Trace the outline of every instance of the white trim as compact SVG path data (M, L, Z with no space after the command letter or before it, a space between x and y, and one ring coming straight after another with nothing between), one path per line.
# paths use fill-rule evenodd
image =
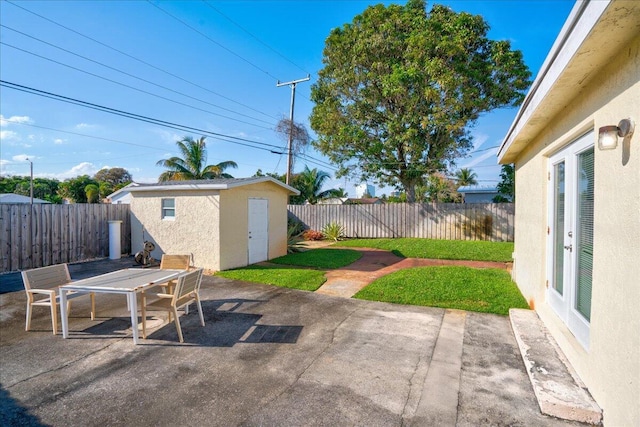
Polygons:
M226 190L238 187L266 182L271 182L280 186L297 196L300 192L296 189L271 177L266 176L264 177L257 177L254 179L239 179L235 181L231 179L227 182L212 182L212 180L204 180L200 183L196 181L190 181L184 184L152 184L146 185L142 184L135 188L130 189L131 192L167 191L178 190L176 191L195 190Z
M558 80L567 69L571 61L575 57L585 40L596 25L612 0L578 0L574 6L570 14L526 96L497 153L498 162L501 163L519 135L528 124L532 116L539 108ZM580 90L578 84L568 90Z

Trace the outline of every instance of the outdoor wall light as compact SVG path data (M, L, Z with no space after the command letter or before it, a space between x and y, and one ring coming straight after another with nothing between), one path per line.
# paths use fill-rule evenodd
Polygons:
M631 135L634 130L634 122L630 119L624 119L619 122L617 126L605 126L599 128L598 146L600 150L609 150L617 148L618 137L624 138Z

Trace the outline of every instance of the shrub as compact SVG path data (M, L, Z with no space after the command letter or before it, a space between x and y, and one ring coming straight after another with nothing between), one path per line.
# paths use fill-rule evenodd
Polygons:
M336 222L333 222L326 225L325 226L322 231L323 235L328 239L336 241L340 240L344 235L344 227Z
M307 230L302 233L303 240L322 240L324 239L324 235L322 232L314 230Z

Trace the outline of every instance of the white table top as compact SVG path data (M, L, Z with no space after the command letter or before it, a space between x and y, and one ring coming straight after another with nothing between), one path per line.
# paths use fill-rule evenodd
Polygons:
M125 269L77 281L61 286L61 289L81 291L105 291L136 292L158 283L163 283L178 277L185 270L170 270L148 269L133 268L131 269Z

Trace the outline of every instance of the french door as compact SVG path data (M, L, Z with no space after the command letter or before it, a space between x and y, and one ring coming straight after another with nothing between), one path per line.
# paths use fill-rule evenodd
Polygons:
M591 131L549 159L549 196L547 262L548 282L546 294L548 303L563 321L585 349L589 349L589 329L591 317L591 300L593 260L594 166L594 135Z

